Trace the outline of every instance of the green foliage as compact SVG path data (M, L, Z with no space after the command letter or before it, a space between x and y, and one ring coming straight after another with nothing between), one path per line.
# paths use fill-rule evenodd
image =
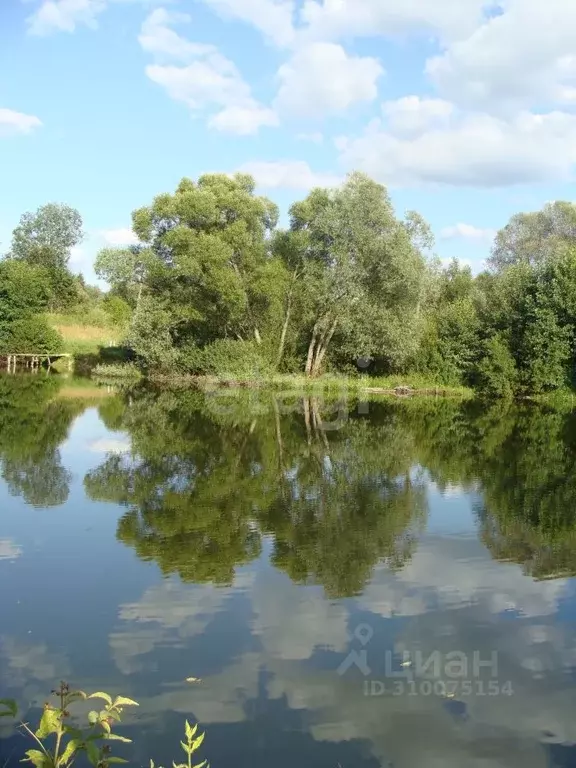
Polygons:
M103 301L103 307L111 322L116 325L122 327L127 325L131 319L132 315L132 310L128 302L123 299L119 296L113 295L107 295Z
M275 240L280 254L286 261L287 267L299 275L302 310L300 318L304 340L305 372L315 377L322 370L329 348L337 343L349 363L360 356L385 358L392 367L401 365L414 351L415 333L398 333L400 326L412 328L420 300L425 263L418 245L428 239L424 223L413 214L404 222L396 218L387 190L363 174L350 174L343 187L335 190L314 189L305 200L294 204L290 210L291 222L290 232Z
M120 721L125 707L138 707L138 702L123 696L113 697L106 692L100 691L89 694L79 690L73 690L63 681L57 690L52 692L58 699L57 705L45 704L38 727L34 730L26 723L22 722L19 728L35 742L36 747L27 750L21 762L30 763L37 768L69 768L83 753L94 768L108 768L112 765L127 764L128 760L112 754L110 742L132 743L130 739L112 731ZM179 742L186 756L186 763L173 763L173 768L210 768L207 759L192 765L193 755L200 749L205 737L204 732L199 732L197 724L193 726L186 719L184 741ZM90 710L87 715L87 724L83 728L78 726L72 716L71 709L75 702L90 702L98 699L104 702L101 710ZM17 702L12 699L0 699L0 717L17 718ZM154 762L150 759L150 768L155 768ZM188 680L198 682L195 677Z
M78 211L64 204L49 203L39 208L34 212L28 212L22 215L19 224L13 232L11 248L11 257L26 261L30 264L52 268L66 268L69 260L71 249L83 240L82 219Z
M81 288L76 277L71 274L67 267L57 266L49 268L44 268L46 273L50 288L49 303L50 310L66 311L68 309L77 305L81 294Z
M192 766L192 757L200 748L204 740L205 734L198 731L198 725L191 726L187 719L185 722L185 741L180 742L182 748L187 758L185 763L179 763L173 761L173 768L209 768L208 760L204 760ZM154 760L150 760L150 768L155 768Z
M122 379L136 381L142 378L142 373L140 369L133 364L129 363L123 363L115 364L110 363L106 364L100 364L95 366L91 373L95 378Z
M433 376L438 382L453 385L469 382L480 352L480 334L482 327L479 312L479 293L469 267L461 266L457 260L453 260L446 269L431 268L423 303L423 329L418 350L414 357L414 365L419 371Z
M24 353L28 354L57 353L63 351L64 343L62 337L47 321L42 315L28 317L9 323L0 325L0 353L9 354L15 354Z
M545 204L542 211L531 213L523 213L515 214L507 225L497 233L489 263L492 269L499 271L505 270L509 266L521 264L532 266L542 265L555 256L567 245L572 246L576 245L576 204L561 201Z
M170 370L177 359L177 353L171 333L172 319L170 311L159 305L150 296L143 297L138 309L134 314L128 332L126 342L136 355L144 361L145 365L151 368L161 368Z
M196 373L223 378L256 379L269 376L273 373L273 367L264 357L262 347L255 342L249 342L230 339L223 339L212 342L200 350L189 350L189 371Z
M10 258L0 262L0 343L3 349L59 349L39 320L29 324L28 318L59 309L78 320L76 329L60 324L67 351L89 356L91 367L101 362L101 349L124 342L142 370L158 377L198 374L229 379L269 379L288 372L314 378L327 371L331 375L417 375L454 388L477 382L484 395L543 394L576 383L576 205L566 202L549 203L540 212L516 214L497 235L487 271L474 278L471 269L454 260L446 267L430 253L434 243L430 228L415 210L397 217L386 188L361 173L352 173L339 188L314 190L291 206L289 228L277 230L278 210L269 199L255 195L255 181L248 175L205 174L197 180L183 178L173 193L157 195L149 205L133 212L133 230L140 243L128 247L103 249L97 256L95 270L111 287L106 296L67 270L70 249L82 238L80 214L65 206L50 204L24 216L15 231Z
M139 706L136 702L120 695L113 700L109 694L102 692L87 694L82 691L71 689L67 683L62 682L59 688L53 692L59 701L57 705L45 704L38 728L33 731L26 722L21 724L23 731L35 741L37 748L27 750L25 758L22 762L29 762L37 768L68 768L82 752L86 755L89 762L96 768L106 768L113 764L128 763L125 759L111 755L110 741L118 741L130 743L130 739L112 733L113 726L120 721L123 710L128 706ZM86 727L80 728L71 721L71 707L75 702L99 699L105 702L101 711L92 710L88 714Z
M50 285L45 271L41 268L11 259L0 260L0 323L8 323L43 311L47 306L50 294Z
M154 252L149 248L135 245L124 248L105 248L98 253L95 261L94 268L96 275L112 286L114 291L132 307L137 305L144 289L148 278L157 261Z
M561 388L568 383L568 372L573 353L573 346L568 328L560 325L554 312L546 307L535 307L530 314L521 345L520 354L524 360L524 364L521 375L523 384L527 391L534 393L539 393Z
M503 398L509 398L514 395L518 377L515 361L509 350L508 346L502 338L497 335L485 341L483 348L483 353L476 370L477 384L480 392L488 397Z
M259 326L268 306L267 294L263 290L262 276L267 267L267 250L266 237L275 225L278 213L276 207L268 200L254 195L252 180L241 175L230 178L220 173L200 177L197 183L184 178L173 195L166 194L156 197L151 206L135 211L133 215L134 231L146 246L142 251L146 262L141 284L142 296L150 295L161 304L174 345L178 347L192 338L200 345L228 335L254 338L262 335ZM130 259L122 257L124 281L132 269ZM100 255L99 264L111 264L112 258L108 255ZM148 350L141 348L140 354L146 358ZM153 354L150 360L157 364L159 358ZM114 279L111 267L107 267L107 274Z

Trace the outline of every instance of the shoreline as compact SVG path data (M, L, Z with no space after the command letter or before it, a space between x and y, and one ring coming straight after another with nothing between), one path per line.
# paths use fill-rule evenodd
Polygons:
M141 380L155 384L179 387L185 385L193 386L204 391L216 390L263 389L303 390L308 392L323 391L333 392L344 391L358 395L380 395L398 397L410 397L415 396L472 398L475 394L471 388L432 384L420 385L407 383L379 385L376 376L373 384L368 381L351 378L326 376L311 379L300 375L284 375L253 379L229 378L185 374L179 375L151 374Z

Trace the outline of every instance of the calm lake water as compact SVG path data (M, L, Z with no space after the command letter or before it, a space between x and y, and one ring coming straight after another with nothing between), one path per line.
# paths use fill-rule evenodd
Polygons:
M304 768L576 766L576 412L531 406L490 408L439 399L327 404L318 399L250 392L110 392L87 383L39 376L0 378L0 697L15 697L31 718L61 678L82 689L121 693L141 703L120 731L136 740L116 751L138 765L180 762L179 743L185 718L200 722L207 735L201 754L216 768ZM3 723L0 763L16 764L27 744Z

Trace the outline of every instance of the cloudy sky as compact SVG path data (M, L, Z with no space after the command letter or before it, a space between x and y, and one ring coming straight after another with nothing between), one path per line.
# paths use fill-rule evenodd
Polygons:
M130 210L173 188L183 175L242 169L254 173L261 190L284 207L315 185L336 184L350 169L364 170L389 186L399 211L416 207L431 221L441 257L459 256L480 268L494 232L517 210L533 210L554 199L576 199L571 175L576 156L576 2L570 0L294 0L0 0L0 164L5 198L0 215L0 248L5 248L20 214L49 200L65 201L81 210L90 237L74 256L74 266L90 275L92 255L101 244L129 242Z

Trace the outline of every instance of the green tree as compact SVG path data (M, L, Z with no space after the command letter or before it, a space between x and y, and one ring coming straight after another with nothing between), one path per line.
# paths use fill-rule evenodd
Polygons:
M0 324L4 324L36 314L46 309L48 304L50 293L50 285L44 269L18 261L7 259L0 261Z
M484 394L490 397L510 398L514 395L518 377L515 361L509 350L508 346L501 336L497 335L486 340L483 346L483 354L477 366L476 373L478 388Z
M304 307L303 330L307 345L304 369L309 376L319 375L333 339L338 333L341 352L349 361L358 358L380 356L396 366L408 356L414 336L410 331L418 313L426 264L418 247L426 232L424 223L412 213L405 222L396 219L387 190L361 173L351 175L340 189L332 190L315 189L304 201L292 205L290 235L281 240L281 252L294 279L300 279Z
M573 357L573 347L571 343L569 329L559 324L557 317L549 307L535 306L529 313L520 351L524 364L521 371L521 381L528 391L538 393L560 388L568 383L570 369Z
M423 313L424 327L419 347L414 357L414 363L417 369L425 373L433 375L436 380L448 384L469 383L472 372L479 355L481 324L479 312L481 297L470 268L454 259L445 269L438 269L433 263L429 271L429 283L427 287L427 299L424 303Z
M83 240L83 226L82 219L78 211L68 205L53 203L49 203L40 207L36 211L23 214L18 225L13 232L10 256L41 266L66 268L69 260L71 249Z
M533 266L544 263L553 256L566 245L576 245L576 204L562 201L545 204L541 211L530 213L519 213L514 215L506 226L498 232L488 262L491 268L500 272L511 265L526 264Z
M59 332L50 326L43 316L39 315L19 319L7 324L0 324L0 352L7 354L26 354L59 353L63 348L63 339Z
M269 303L271 279L267 275L270 267L269 236L275 226L278 214L276 206L268 200L254 195L254 181L249 177L238 173L233 179L221 174L204 175L196 182L186 178L181 181L175 193L157 196L151 206L134 211L132 227L152 257L146 267L145 290L154 297L154 302L168 317L167 330L174 346L178 348L192 339L201 346L218 338L255 339L258 344L262 342L264 321Z
M125 248L104 248L97 255L94 266L94 270L97 276L107 282L120 296L128 301L133 306L138 306L144 289L148 273L147 265L155 260L154 253L148 248L136 245Z

